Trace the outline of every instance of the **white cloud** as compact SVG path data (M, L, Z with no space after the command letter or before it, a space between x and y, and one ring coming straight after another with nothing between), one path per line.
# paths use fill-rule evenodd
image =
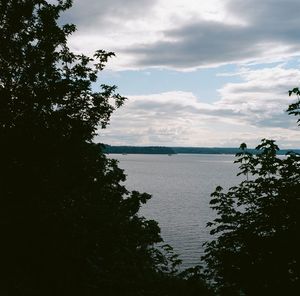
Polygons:
M274 118L275 115L279 120L278 116L282 116L282 126L285 126L290 122L287 118L286 114L283 112L292 99L287 96L288 90L298 85L300 78L300 71L295 69L286 69L281 66L279 66L272 68L268 68L257 70L245 69L239 73L244 82L240 83L229 83L219 90L220 95L222 99L215 104L221 108L233 110L244 114L248 122L252 122L257 125L260 123L260 120L264 121L264 125L267 125L267 121L268 119L271 125L281 126ZM252 116L255 120L250 120Z
M73 8L63 17L62 21L70 21L78 25L78 32L68 41L73 50L90 54L97 49L104 49L117 52L117 58L109 63L109 68L115 70L151 68L151 67L170 68L185 71L201 67L213 67L231 63L245 66L238 73L230 74L238 76L242 81L238 83L228 83L219 90L219 101L209 104L201 102L193 93L177 91L140 96L130 96L125 106L113 115L110 127L105 131L101 131L98 140L111 144L158 145L235 146L244 141L254 146L264 137L278 139L282 145L300 146L299 133L293 118L289 118L284 111L291 100L287 95L287 90L299 84L300 72L294 69L288 69L282 66L257 70L251 69L249 65L264 62L285 61L300 54L300 20L298 15L300 4L299 0L161 0L75 0Z
M78 31L69 40L71 47L76 50L91 54L95 50L101 48L117 52L118 58L109 66L114 69L154 67L168 67L182 70L233 63L245 63L285 59L299 54L300 46L299 20L300 2L296 0L200 0L130 0L126 1L116 0L75 0L73 8L65 14L63 20L73 22L78 25Z
M125 106L119 110L113 115L110 126L104 131L99 131L100 135L97 140L111 144L144 145L161 145L218 146L237 146L242 142L246 142L252 146L257 145L261 138L273 138L278 139L280 144L286 147L290 145L300 146L299 131L296 127L295 119L289 117L284 111L295 98L289 98L287 92L291 88L295 86L300 79L300 70L286 69L281 66L273 68L268 68L257 70L243 69L240 74L243 81L238 83L230 83L219 89L220 99L212 104L201 103L194 94L186 92L170 92L150 95L130 97Z

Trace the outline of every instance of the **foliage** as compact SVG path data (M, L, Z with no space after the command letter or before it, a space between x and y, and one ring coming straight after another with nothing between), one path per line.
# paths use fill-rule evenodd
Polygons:
M178 262L176 257L168 257L153 245L162 241L157 222L138 216L138 210L150 197L147 193L129 192L122 184L126 176L114 160L107 159L101 151L102 147L92 142L98 127L104 128L109 122L111 113L124 102L125 98L116 93L116 86L100 85L100 91L93 91L98 75L113 53L100 50L96 52L93 58L71 52L67 45L67 37L75 31L75 26L68 24L61 27L57 22L60 14L71 6L71 0L58 0L56 4L41 0L1 0L0 5L0 151L1 174L0 195L1 266L0 295L101 295L156 295L160 283L176 281L180 284L162 285L166 292L158 295L170 295L168 288L184 284L183 279L174 277L174 269Z
M207 225L212 228L211 233L216 238L206 244L205 256L203 258L206 265L206 274L215 288L217 294L224 295L294 295L295 291L299 290L299 243L297 242L299 233L300 211L300 155L292 152L283 158L277 157L278 147L273 140L263 139L260 145L256 147L258 153L254 155L247 151L247 146L243 143L240 148L241 152L237 154L237 158L235 162L240 164L240 174L245 175L245 180L238 185L231 188L225 194L219 185L212 195L211 206L217 213L217 218ZM290 112L296 112L292 104L289 109Z
M292 96L290 95L295 94L297 97L297 102L293 103L294 104L289 105L289 107L287 111L290 115L292 115L300 117L300 91L299 88L294 88L294 89L289 91L289 96ZM300 126L300 118L297 121Z

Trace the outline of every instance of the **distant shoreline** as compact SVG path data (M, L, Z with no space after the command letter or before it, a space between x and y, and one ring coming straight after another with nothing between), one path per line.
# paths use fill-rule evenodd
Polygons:
M234 155L237 153L242 151L239 148L225 147L224 148L220 147L176 147L154 146L121 146L103 145L103 152L107 154L157 154L164 155L187 154L223 154ZM300 149L283 149L278 151L278 155L284 155L290 152L300 153ZM247 151L256 154L258 151L252 148L251 149L247 149Z

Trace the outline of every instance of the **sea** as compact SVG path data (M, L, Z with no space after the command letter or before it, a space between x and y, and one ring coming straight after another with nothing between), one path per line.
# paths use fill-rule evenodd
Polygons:
M124 169L127 179L124 183L129 190L135 190L149 193L153 197L140 209L140 214L148 219L153 219L159 222L161 233L164 243L171 245L182 261L182 268L188 268L200 264L204 249L203 244L213 238L209 233L210 229L206 227L207 223L215 218L216 214L210 207L211 194L219 184L225 190L240 183L244 177L237 176L238 170L238 165L233 163L235 159L234 155L205 154L184 154L166 155L144 154L110 154L109 157L119 160L119 167Z

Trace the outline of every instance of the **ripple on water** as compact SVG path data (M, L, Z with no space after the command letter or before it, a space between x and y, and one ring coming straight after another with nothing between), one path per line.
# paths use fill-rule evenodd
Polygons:
M152 194L152 199L142 208L140 213L147 218L157 220L161 228L161 233L165 243L172 245L183 261L183 268L191 267L200 263L200 259L203 254L203 243L211 239L206 224L214 218L215 214L209 207L210 195L219 184L224 188L228 188L240 182L242 177L236 177L237 171L237 166L233 163L234 159L234 155L206 155L180 154L170 157L167 155L116 155L109 156L119 160L119 166L124 169L127 176L126 184L129 190L136 190Z

